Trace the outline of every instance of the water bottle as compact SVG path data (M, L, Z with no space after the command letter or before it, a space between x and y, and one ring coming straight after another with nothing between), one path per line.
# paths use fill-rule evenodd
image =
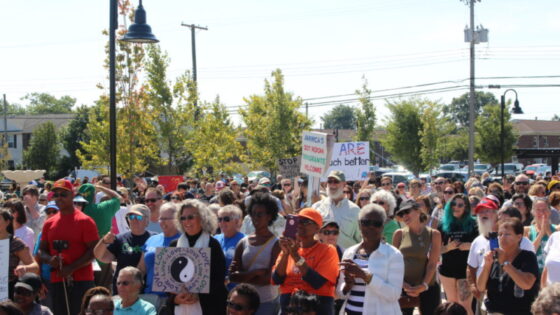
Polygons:
M519 298L525 297L524 296L524 290L521 288L516 284L514 284L514 297Z

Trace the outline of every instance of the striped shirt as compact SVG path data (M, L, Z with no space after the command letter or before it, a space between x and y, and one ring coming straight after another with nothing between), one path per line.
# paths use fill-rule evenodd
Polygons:
M348 314L362 314L365 294L366 285L363 279L357 277L354 284L350 290L346 306L346 310ZM353 260L362 270L368 272L368 261L369 255L365 256L357 254L355 254Z

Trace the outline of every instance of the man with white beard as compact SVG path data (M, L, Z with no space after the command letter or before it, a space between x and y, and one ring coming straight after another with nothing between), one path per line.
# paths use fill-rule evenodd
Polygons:
M495 196L488 196L483 198L474 210L474 213L477 217L478 229L480 235L472 242L467 261L467 280L473 296L477 298L477 314L479 314L480 307L484 296L484 292L479 291L476 286L476 279L481 270L480 266L482 265L486 252L490 251L490 245L489 236L491 232L498 232L498 213L499 205L495 200ZM535 252L533 244L525 237L521 241L520 248L524 250Z
M328 175L327 186L327 191L328 197L314 204L311 208L318 210L321 214L324 221L334 221L338 223L340 233L337 243L343 250L360 242L362 238L358 225L358 216L360 209L357 205L346 198L342 190L346 185L344 172L335 170Z

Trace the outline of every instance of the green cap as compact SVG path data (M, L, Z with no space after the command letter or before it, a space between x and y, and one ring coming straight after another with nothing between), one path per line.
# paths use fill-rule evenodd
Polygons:
M328 176L328 178L334 178L338 180L338 181L345 182L345 176L343 172L339 170L332 170Z

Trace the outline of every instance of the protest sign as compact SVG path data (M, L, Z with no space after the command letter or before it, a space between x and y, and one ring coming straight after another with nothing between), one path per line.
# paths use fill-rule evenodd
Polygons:
M158 176L158 183L162 185L165 189L166 192L171 192L176 190L179 183L183 182L183 176L179 175L167 175L163 176Z
M9 238L4 240L0 240L0 302L8 300L9 272L8 265L9 267Z
M278 165L279 172L283 177L284 178L290 178L288 179L294 178L298 176L300 176L301 161L301 157L297 157L282 159L278 159L277 163Z
M334 170L343 171L347 181L362 180L366 179L368 174L370 161L369 158L369 142L344 142L340 143L335 143L332 152L332 156L328 170L322 178L322 181L326 181L329 173Z
M328 164L327 158L328 156L327 135L324 133L304 131L302 135L302 158L300 172L308 175L311 177L321 177L325 171Z
M210 277L210 248L165 247L156 249L155 263L154 268L154 276L152 288L153 291L179 293L187 291L193 293L209 293Z

